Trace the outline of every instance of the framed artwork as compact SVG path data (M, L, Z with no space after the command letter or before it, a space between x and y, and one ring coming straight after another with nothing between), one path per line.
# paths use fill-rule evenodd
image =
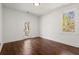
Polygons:
M64 13L63 16L62 29L63 32L74 32L75 30L75 15L74 11L69 11L71 12Z

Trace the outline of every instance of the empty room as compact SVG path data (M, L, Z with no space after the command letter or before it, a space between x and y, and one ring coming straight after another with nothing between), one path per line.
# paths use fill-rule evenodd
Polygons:
M0 3L0 55L79 55L79 4L77 3Z

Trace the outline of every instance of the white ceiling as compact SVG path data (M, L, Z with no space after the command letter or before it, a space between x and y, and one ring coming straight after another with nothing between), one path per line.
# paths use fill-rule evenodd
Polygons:
M13 9L14 9L26 12L27 11L28 11L37 15L44 15L44 14L49 12L54 9L64 5L67 5L67 3L39 3L41 4L37 7L32 4L34 3L3 3L3 6Z

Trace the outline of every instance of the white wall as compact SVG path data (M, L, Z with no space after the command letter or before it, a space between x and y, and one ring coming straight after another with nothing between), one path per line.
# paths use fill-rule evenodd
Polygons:
M2 5L0 3L0 43L2 40Z
M11 9L4 7L3 8L3 12L4 10L3 15L3 30L4 28L3 32L4 30L3 34L4 38L3 36L4 42L8 42L20 40L24 38L24 22L26 21L30 21L30 26L31 30L30 37L35 37L39 36L39 19L38 21L39 17L36 16L31 14L27 14L23 12Z
M2 4L0 2L0 50L1 52L2 44Z
M50 11L50 13L45 15L41 17L40 24L41 22L40 26L41 28L40 32L41 30L40 36L41 34L41 37L45 38L59 42L69 45L77 47L79 47L79 5L77 4L72 4L70 5L61 7L54 10L53 9L51 13ZM76 28L75 32L73 32L67 33L69 32L65 33L67 32L62 32L61 26L61 22L63 18L63 13L68 12L69 11L74 11L75 13L75 30Z

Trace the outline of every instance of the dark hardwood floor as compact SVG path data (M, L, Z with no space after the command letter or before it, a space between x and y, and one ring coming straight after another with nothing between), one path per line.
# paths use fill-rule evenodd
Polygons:
M79 55L79 48L74 47L63 44L49 40L38 37L36 38L32 38L26 39L19 41L18 41L7 43L4 44L1 52L1 55Z

